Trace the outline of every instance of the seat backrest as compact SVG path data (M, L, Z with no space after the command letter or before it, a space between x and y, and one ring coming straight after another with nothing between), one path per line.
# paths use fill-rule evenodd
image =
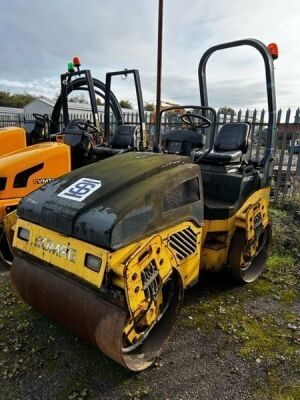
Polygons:
M45 127L45 125L43 121L39 119L38 118L35 122L35 124L30 134L33 139L37 139L42 137L43 130Z
M137 130L137 126L135 125L121 125L116 128L112 138L110 142L111 147L117 149L126 149L130 147L133 147L134 141L134 136Z
M247 151L249 146L250 134L250 130L251 126L250 123L244 122L242 123L234 122L232 123L227 123L222 126L217 135L214 144L214 150L222 152L231 151L235 151L240 150L244 155Z

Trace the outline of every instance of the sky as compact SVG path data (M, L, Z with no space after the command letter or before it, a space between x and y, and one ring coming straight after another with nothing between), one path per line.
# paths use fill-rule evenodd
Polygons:
M12 92L25 92L52 97L59 91L59 75L66 70L67 63L76 55L80 56L83 67L90 68L96 78L104 81L106 72L128 68L138 68L141 75L144 101L155 102L156 72L157 23L158 0L50 0L0 0L1 11L0 16L0 89ZM165 0L164 21L162 100L184 104L200 104L197 72L199 60L204 51L213 45L243 38L255 38L265 43L276 42L279 48L279 59L275 61L277 107L294 109L300 105L300 26L299 22L300 2L296 0L226 0ZM266 106L266 94L263 63L260 54L250 47L246 47L219 52L212 56L207 66L209 98L210 105L216 107L229 106L235 108L261 109ZM118 78L113 81L113 90L119 99L126 99L135 102L132 81Z

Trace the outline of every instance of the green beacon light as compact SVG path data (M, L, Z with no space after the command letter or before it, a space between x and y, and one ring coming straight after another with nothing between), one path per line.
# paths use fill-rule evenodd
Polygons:
M69 73L74 72L75 68L74 70L74 66L73 62L69 62L67 66L67 69Z

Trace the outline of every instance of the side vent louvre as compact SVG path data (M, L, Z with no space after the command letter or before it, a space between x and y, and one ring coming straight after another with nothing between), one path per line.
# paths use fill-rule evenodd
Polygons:
M44 163L41 163L34 166L24 170L18 173L15 177L13 185L13 188L24 188L27 186L29 178L35 173L43 169L44 165Z
M190 228L192 227L188 227L188 228L170 235L169 240L170 247L175 250L177 258L181 261L183 260L192 254L196 252L197 244L197 234Z

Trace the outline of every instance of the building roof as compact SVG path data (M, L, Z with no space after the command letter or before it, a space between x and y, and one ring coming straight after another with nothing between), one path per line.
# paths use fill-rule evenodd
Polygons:
M90 104L82 103L78 103L69 101L68 103L68 107L70 111L74 110L87 111L87 112L91 111L91 106ZM97 105L98 111L104 111L104 107L99 105Z
M79 103L70 101L68 103L69 111L73 112L76 111L90 112L91 108L90 104L83 103ZM37 97L25 106L25 107L34 102L39 101L48 105L52 107L54 107L55 103L55 101L49 99ZM124 112L131 112L135 113L138 111L136 110L122 108L123 113ZM97 105L98 111L100 112L104 112L104 106L102 105Z
M22 108L5 107L4 107L0 107L0 116L1 114L3 115L20 114L24 114L24 109Z
M91 109L90 104L82 103L80 103L69 101L68 104L69 109L71 110L75 110L90 111ZM33 103L37 101L39 101L52 107L54 107L56 101L44 98L37 97L39 98L35 98L32 102L27 104L27 105ZM98 106L99 110L100 112L100 106Z
M74 110L91 111L91 109L90 104L83 103L79 103L70 101L68 102L68 106L70 110ZM41 97L37 97L29 103L26 106L37 101L41 102L48 105L52 107L55 105L56 101ZM102 112L103 108L102 106L98 106L98 110Z
M29 104L33 102L38 101L42 102L53 107L55 105L55 101L51 100L47 98L41 97L36 97L38 98L34 98L34 100L31 100L33 101L25 105L27 106Z

